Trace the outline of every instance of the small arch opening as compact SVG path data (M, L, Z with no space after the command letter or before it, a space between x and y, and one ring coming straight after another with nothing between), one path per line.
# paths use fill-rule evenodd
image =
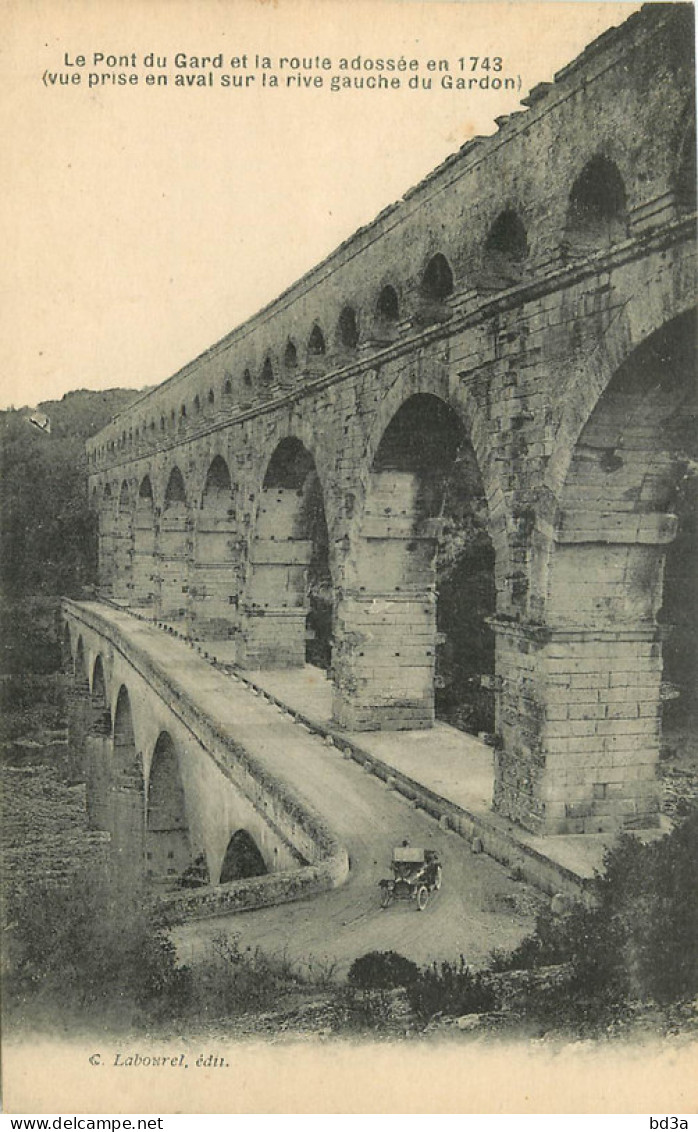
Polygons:
M511 209L507 209L498 216L489 231L484 248L484 265L488 281L496 287L508 286L521 280L523 273L523 265L528 255L528 244L526 230L522 220L518 213Z
M312 329L308 342L308 355L312 358L317 358L325 355L326 351L326 346L324 336L319 325L315 324Z
M454 282L452 270L445 255L438 253L429 260L422 278L420 289L422 296L427 299L441 302L452 294L454 287Z
M268 870L262 854L252 836L245 829L239 829L230 837L221 869L219 884L225 884L236 880L268 874Z
M578 252L591 251L623 238L627 231L626 192L622 177L615 163L602 155L596 155L586 164L574 183L570 196L566 230L566 237L571 249Z
M288 371L295 371L298 365L297 347L290 339L286 346L284 357L284 368Z
M184 481L181 473L178 467L175 467L170 474L165 495L165 509L178 504L186 504L186 491Z
M338 322L338 335L341 346L347 350L355 350L359 341L359 333L356 313L353 307L349 306L345 306L341 311Z
M273 383L274 377L273 367L270 356L267 355L264 362L261 373L261 382L265 385L269 385Z
M208 469L204 488L202 505L216 497L223 494L229 497L231 492L231 479L227 463L221 456L216 456Z
M397 293L394 287L390 285L386 285L382 289L378 297L376 308L377 317L387 324L392 324L398 321L399 315L399 301Z
M146 475L141 482L139 489L139 499L144 500L148 500L152 505L153 498L152 483L151 485L150 477Z

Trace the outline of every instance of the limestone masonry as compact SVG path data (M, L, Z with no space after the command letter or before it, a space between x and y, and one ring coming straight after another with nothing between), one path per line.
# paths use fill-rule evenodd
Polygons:
M651 4L597 40L550 82L538 85L492 136L474 139L262 311L122 413L88 443L90 497L99 515L100 586L104 597L178 627L196 640L225 642L231 662L248 669L324 662L333 674L335 721L349 730L431 728L444 653L468 657L443 612L444 541L474 530L491 552L492 608L463 568L454 607L470 605L479 635L493 633L493 664L462 680L492 698L496 810L536 833L582 833L656 825L664 673L662 609L665 561L683 521L675 503L687 468L687 437L695 406L696 213L693 9L683 4Z

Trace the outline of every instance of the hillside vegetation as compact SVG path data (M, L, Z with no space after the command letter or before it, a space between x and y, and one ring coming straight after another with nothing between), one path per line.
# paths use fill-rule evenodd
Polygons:
M38 408L50 418L50 434L29 423L29 409L0 411L0 591L7 602L38 595L74 595L96 580L96 519L87 506L85 441L107 424L110 419L138 395L134 390L114 389L101 392L81 390L66 394L61 401L42 403Z

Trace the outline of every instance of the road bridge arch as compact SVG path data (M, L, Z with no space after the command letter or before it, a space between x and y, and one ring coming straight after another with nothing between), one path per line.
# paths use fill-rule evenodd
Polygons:
M146 827L145 838L146 875L150 883L159 887L174 887L192 865L195 857L192 851L184 790L180 768L180 756L169 733L164 731L159 736L151 759L147 791Z

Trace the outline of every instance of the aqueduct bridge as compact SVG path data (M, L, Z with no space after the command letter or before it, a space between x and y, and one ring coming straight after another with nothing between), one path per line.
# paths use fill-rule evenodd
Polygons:
M335 727L353 732L431 729L436 715L486 737L495 751L493 810L536 834L586 833L657 824L663 688L686 695L694 675L684 624L694 596L686 556L695 546L695 494L685 473L695 459L695 133L692 7L657 3L601 37L485 137L474 139L262 311L158 387L141 396L88 443L90 497L99 515L99 573L102 598L170 626L247 671L319 665L331 673ZM69 609L72 657L82 641L85 685L102 700L98 608L87 630ZM104 741L124 750L118 696L130 677L120 669L104 707ZM262 854L289 853L294 841L278 814L281 841L259 831ZM157 739L154 730L139 753L146 780ZM207 852L221 865L223 842Z

